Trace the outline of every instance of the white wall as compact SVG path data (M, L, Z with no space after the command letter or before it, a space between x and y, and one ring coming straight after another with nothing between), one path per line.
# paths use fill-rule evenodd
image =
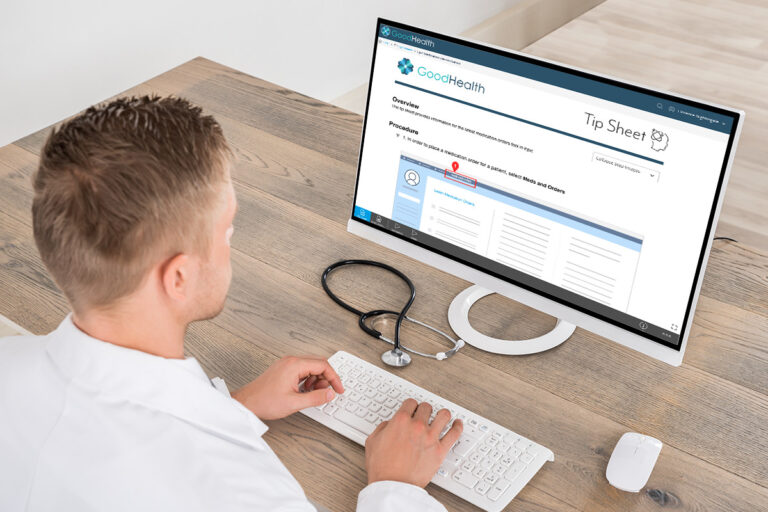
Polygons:
M455 35L512 5L520 0L375 0L274 0L270 1L244 0L135 0L126 3L109 0L0 0L0 147L199 55L328 102L368 79L375 18L381 16Z

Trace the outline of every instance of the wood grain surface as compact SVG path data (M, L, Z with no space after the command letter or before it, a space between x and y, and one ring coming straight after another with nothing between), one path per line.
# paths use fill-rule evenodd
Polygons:
M568 342L546 353L522 357L495 356L467 346L455 357L441 363L416 357L412 365L397 372L405 378L550 447L556 455L507 508L516 511L648 511L661 509L750 511L768 510L768 255L765 251L766 223L764 166L767 105L757 84L765 82L767 49L764 33L756 34L755 19L766 14L758 2L679 3L659 20L643 21L664 3L610 0L532 46L530 52L747 109L748 119L718 233L734 236L741 242L717 241L713 249L683 366L672 368L579 328ZM232 389L246 383L283 354L330 355L339 349L348 351L379 365L383 345L359 332L355 318L332 303L320 288L319 275L328 264L343 258L373 258L390 263L413 277L418 293L412 316L449 331L446 311L451 300L468 283L345 232L351 206L362 117L198 57L127 92L173 94L189 98L219 119L239 158L234 177L240 206L232 241L234 278L225 310L217 319L192 325L187 340L188 353L198 358L208 373L224 377ZM39 260L31 232L31 177L48 128L0 149L0 313L37 334L52 331L68 310L67 304ZM354 511L357 492L365 485L364 454L359 446L300 415L270 423L266 439L304 487L308 497L336 511ZM636 495L611 488L603 475L611 450L622 433L632 430L654 435L666 444L646 489ZM471 322L492 336L531 337L553 326L554 319L503 297L489 296L472 309ZM375 268L335 273L331 283L342 297L363 308L398 307L406 291L401 283ZM677 62L691 78L701 61L686 55L710 52L712 66L699 68L700 80L670 77L656 69ZM402 336L411 344L433 352L444 347L436 339L407 329ZM451 510L473 510L472 506L431 484L427 489ZM719 74L729 66L742 66L752 85ZM725 34L699 34L717 18L729 28ZM627 64L630 46L635 50L636 66ZM657 42L665 47L663 56L652 52ZM730 4L739 15L718 6ZM762 65L762 76L749 70ZM673 22L685 18L688 27Z

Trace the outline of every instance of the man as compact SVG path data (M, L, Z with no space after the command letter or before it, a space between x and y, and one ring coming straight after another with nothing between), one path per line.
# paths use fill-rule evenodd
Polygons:
M324 403L345 389L326 359L287 357L275 363L264 374L230 396L223 385L214 386L194 358L184 358L184 334L189 323L214 317L221 311L231 278L229 246L237 204L230 176L231 153L218 123L181 98L142 97L115 100L105 106L93 107L55 130L45 145L34 181L33 228L41 258L73 309L56 330L46 336L0 339L0 511L93 511L146 510L220 511L313 510L296 481L262 439L267 428L261 420L282 418L301 409ZM441 440L438 435L451 418L443 409L429 425L430 405L408 399L391 420L381 425L366 442L366 465L369 485L359 493L358 511L445 510L423 490L462 431L458 421Z

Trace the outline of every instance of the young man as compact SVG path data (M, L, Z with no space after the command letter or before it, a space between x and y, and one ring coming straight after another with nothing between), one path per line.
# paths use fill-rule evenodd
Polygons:
M218 122L181 98L127 98L92 108L53 131L45 145L34 181L33 228L41 258L73 308L57 329L46 336L0 339L0 511L101 511L140 510L227 511L314 510L301 488L262 439L267 428L261 420L282 418L306 407L323 404L345 389L325 359L288 357L276 362L263 374L231 396L222 386L214 387L194 358L184 358L184 333L190 322L212 318L221 311L231 279L230 248L236 200L230 176L231 154ZM357 511L445 510L423 490L462 431L458 421L441 440L438 435L451 418L443 409L429 425L430 405L408 399L392 419L382 424L366 442L366 465L369 485L360 492ZM300 392L299 383L307 377L306 390Z

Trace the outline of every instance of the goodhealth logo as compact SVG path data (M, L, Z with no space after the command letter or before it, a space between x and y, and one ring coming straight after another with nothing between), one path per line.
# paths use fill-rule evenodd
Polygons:
M432 80L440 82L483 94L485 93L485 88L482 83L473 81L469 82L461 79L448 73L442 73L433 71L423 66L417 67L417 75Z
M399 61L397 65L402 74L407 75L411 72L413 71L413 65L409 59L407 58L403 58L403 59Z
M409 43L431 48L435 47L435 43L433 40L418 36L418 35L408 32L401 31L387 26L382 26L379 33L384 37L396 40L400 40Z

